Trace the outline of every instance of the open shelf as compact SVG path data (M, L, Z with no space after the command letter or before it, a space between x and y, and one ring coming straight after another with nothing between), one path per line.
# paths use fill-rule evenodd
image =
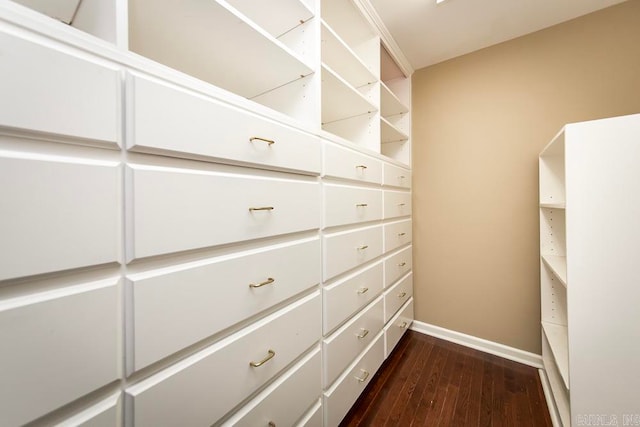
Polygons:
M283 43L223 1L169 0L159 3L153 0L129 0L129 50L245 97L251 98L313 73L313 68Z
M565 209L566 207L566 203L564 202L556 202L554 203L540 203L540 207L543 208L554 209L552 208L559 209Z
M543 330L549 344L556 365L564 383L565 388L569 391L569 369L568 346L567 326L559 325L552 323L543 321L542 324Z
M380 117L381 127L381 141L383 144L387 143L408 141L408 135L399 129L383 117Z
M357 88L377 81L378 79L356 54L324 21L321 26L322 54L322 61L339 75L352 86Z
M283 34L314 17L314 13L300 0L274 0L266 1L244 0L226 0L227 3L251 20L271 35L277 38Z
M551 270L554 274L561 282L566 288L567 284L567 275L566 256L542 255L542 258L545 263Z
M381 82L381 115L386 118L395 115L408 113L409 109L400 100L389 88L384 82Z
M358 91L350 85L336 73L325 64L322 64L322 123L324 124L357 116L378 111L377 107Z
M551 390L551 396L559 415L563 426L570 426L570 411L569 392L564 383L557 366L553 358L549 343L544 333L543 332L542 341L543 349L542 347L544 371L548 379ZM551 413L552 409L553 408L549 408Z

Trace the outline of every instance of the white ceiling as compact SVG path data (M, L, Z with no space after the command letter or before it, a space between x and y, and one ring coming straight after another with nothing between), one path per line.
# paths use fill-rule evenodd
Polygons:
M539 30L618 3L625 0L447 0L437 5L435 0L369 0L385 25L414 69L418 69L430 65Z

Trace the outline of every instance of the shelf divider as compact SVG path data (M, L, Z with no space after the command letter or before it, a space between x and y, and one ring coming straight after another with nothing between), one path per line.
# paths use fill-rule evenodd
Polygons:
M567 390L569 390L568 344L567 326L559 325L549 322L542 321L542 326L561 377Z
M567 288L567 273L566 256L546 255L542 255L542 258L545 264L550 268L553 273L561 282Z

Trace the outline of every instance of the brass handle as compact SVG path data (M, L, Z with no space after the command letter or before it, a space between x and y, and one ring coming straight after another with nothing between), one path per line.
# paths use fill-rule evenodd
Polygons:
M356 204L356 207L366 207L369 205L365 203L359 203L361 204Z
M403 292L397 295L399 296L397 297L402 298L406 296L406 292Z
M270 421L269 420L268 427L276 427L276 424L274 422Z
M249 208L250 213L251 212L256 211L271 211L275 209L273 206L265 206L263 207L253 207Z
M357 338L360 339L361 339L367 336L369 332L370 331L363 328L361 328L362 332L361 334L356 334Z
M363 369L361 369L361 372L363 372L363 377L361 377L355 376L355 377L360 383L365 382L369 375L369 372Z
M366 287L362 287L364 288L360 288L357 292L357 294L361 294L360 295L365 293L370 289Z
M403 175L401 175L397 177L401 180L405 178L405 176Z
M258 140L256 141L261 141L265 142L270 146L274 144L275 144L275 142L274 140L258 137L252 137L248 140L251 142Z
M404 267L406 264L406 262L403 262L397 265L400 267Z
M274 283L275 280L273 278L269 278L265 281L257 284L250 283L249 286L251 288L260 288L260 287Z
M363 250L368 248L368 245L364 245L357 247L357 250Z
M258 362L250 362L249 365L256 368L261 366L270 360L274 357L276 353L274 351L269 349L267 357Z
M358 165L354 167L357 169L367 169L367 166L365 165Z
M408 323L406 322L404 322L400 325L398 326L402 329L406 329L408 325Z
M401 207L405 206L405 203L399 203L398 206Z
M404 236L407 234L404 232L400 233L398 233L399 238L400 236Z

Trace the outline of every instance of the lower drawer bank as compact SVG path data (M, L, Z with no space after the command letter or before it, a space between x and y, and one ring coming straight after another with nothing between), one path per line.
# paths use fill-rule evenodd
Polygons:
M129 422L141 426L200 426L213 424L240 402L256 391L318 341L321 328L321 300L318 290L300 300L198 353L126 389L126 403Z

